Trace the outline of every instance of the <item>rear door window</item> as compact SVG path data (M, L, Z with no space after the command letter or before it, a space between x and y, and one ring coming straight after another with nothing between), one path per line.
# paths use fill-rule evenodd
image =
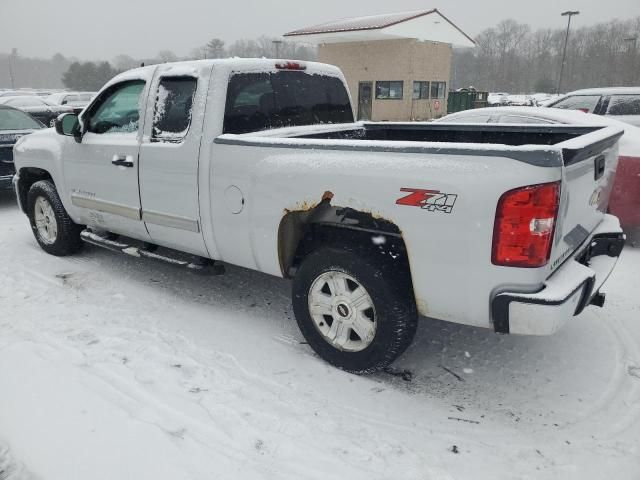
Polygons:
M159 141L180 142L186 135L191 124L193 100L196 91L197 83L196 77L166 77L161 79L155 100L152 135L152 141Z
M607 110L605 115L640 115L640 95L612 95L610 98Z
M274 73L245 73L232 75L228 85L223 132L236 134L260 131L275 128L318 124L349 123L354 121L349 97L343 82L338 78L329 76L308 74L300 71L281 71Z
M561 100L551 106L554 108L576 110L580 110L589 113L593 113L601 97L600 95L574 95Z

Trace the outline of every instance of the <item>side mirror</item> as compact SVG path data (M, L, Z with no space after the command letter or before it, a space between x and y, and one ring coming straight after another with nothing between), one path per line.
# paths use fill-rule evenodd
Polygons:
M77 115L73 113L66 113L58 116L54 122L54 126L57 133L61 135L69 136L73 136L76 140L76 141L80 142L82 137L80 125L79 120Z

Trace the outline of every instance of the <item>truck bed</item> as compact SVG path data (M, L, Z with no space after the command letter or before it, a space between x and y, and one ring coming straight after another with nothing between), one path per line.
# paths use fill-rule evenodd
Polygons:
M418 123L373 123L367 122L356 128L298 135L294 138L339 139L353 139L368 140L467 143L490 144L498 144L514 146L531 145L554 145L596 131L600 127L576 126L550 126L538 125L530 126L491 124L483 125L474 124Z
M324 125L284 128L237 135L225 134L216 138L215 143L237 145L285 148L311 148L315 150L340 150L461 155L504 156L536 166L566 166L592 156L616 144L623 131L613 127L558 125L470 124L424 123L359 122L354 124Z

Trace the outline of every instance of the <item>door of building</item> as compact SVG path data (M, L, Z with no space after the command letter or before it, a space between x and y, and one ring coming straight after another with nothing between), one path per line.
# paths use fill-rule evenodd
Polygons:
M359 82L358 107L358 120L371 120L372 112L372 94L373 86L372 82Z

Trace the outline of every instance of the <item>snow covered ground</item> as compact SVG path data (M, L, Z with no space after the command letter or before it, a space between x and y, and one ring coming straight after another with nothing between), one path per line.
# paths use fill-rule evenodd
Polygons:
M303 342L292 315L288 282L231 266L224 277L203 278L159 263L133 259L91 247L75 258L54 258L40 251L11 195L0 193L0 480L286 479L639 479L640 471L640 250L627 249L609 284L606 309L590 308L551 338L497 336L489 331L428 320L422 323L415 343L391 372L361 378L337 370L320 361Z

